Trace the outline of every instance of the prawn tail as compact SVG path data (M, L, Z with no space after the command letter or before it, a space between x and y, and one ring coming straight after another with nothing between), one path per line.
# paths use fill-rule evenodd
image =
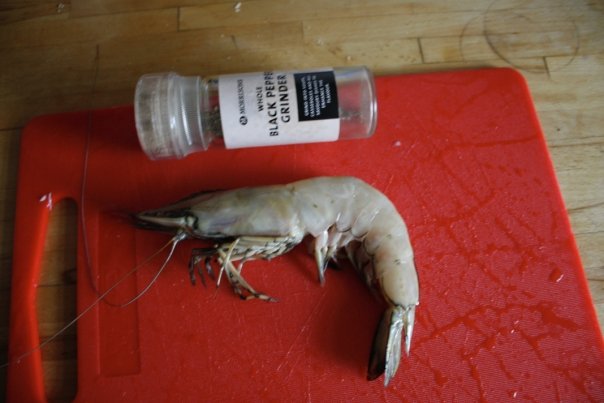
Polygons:
M405 353L409 353L411 338L413 330L415 311L415 306L404 307L400 306L394 306L387 309L383 314L375 333L369 362L367 380L373 380L385 373L384 386L387 386L397 370L400 362L402 340L404 331L405 345Z

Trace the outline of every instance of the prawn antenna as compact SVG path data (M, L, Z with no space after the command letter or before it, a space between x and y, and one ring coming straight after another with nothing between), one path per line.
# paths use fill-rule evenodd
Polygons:
M143 262L142 264L138 265L135 269L145 264L170 244L171 248L167 256L162 265L150 282L148 283L146 287L131 299L123 304L117 306L122 308L127 306L139 299L144 295L157 280L171 259L178 243L186 238L186 234L183 232L179 232L166 244ZM101 299L126 277L135 271L134 268L109 289L98 298L95 302L96 304Z
M185 232L179 232L158 250L149 256L143 261L125 274L109 288L101 294L87 307L72 320L51 336L32 349L7 362L0 365L0 369L7 367L13 363L18 363L23 359L35 352L41 349L54 340L72 326L100 302L127 278L148 263L169 246L171 246L170 250L162 265L147 286L130 300L122 304L117 305L117 307L126 307L140 298L145 294L156 281L171 259L178 243L186 238Z

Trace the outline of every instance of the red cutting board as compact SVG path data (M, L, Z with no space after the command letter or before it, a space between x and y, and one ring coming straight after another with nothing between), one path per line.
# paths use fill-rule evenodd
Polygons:
M404 357L393 383L385 390L381 379L371 383L365 379L370 343L383 307L351 269L328 272L323 288L318 283L313 259L303 246L272 261L247 262L245 276L253 286L279 299L277 303L238 300L225 282L219 289L190 286L186 268L190 249L203 243L190 241L180 244L173 259L146 295L125 309L99 304L78 322L78 401L498 401L510 400L569 401L604 400L604 348L584 275L539 123L524 78L507 68L377 78L379 121L377 133L369 140L238 150L211 150L182 160L151 162L138 147L131 107L40 117L29 123L22 136L14 258L9 355L14 358L40 343L35 316L36 285L51 203L68 197L80 201L86 135L91 135L84 211L94 277L103 290L163 245L170 236L134 228L124 214L158 207L196 191L282 183L320 175L355 175L389 195L407 222L416 256L421 292L410 357ZM10 401L41 401L45 400L39 351L9 367L8 397ZM124 282L109 299L124 302L147 285L161 264L161 256ZM83 311L95 298L87 276L80 229L78 267L78 310Z

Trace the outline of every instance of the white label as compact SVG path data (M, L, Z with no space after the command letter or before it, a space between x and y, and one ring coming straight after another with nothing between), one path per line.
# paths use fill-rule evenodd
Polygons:
M338 139L340 123L339 118L337 92L333 70L313 70L315 71L251 73L219 76L219 99L222 128L226 148L237 148L274 145L334 141Z

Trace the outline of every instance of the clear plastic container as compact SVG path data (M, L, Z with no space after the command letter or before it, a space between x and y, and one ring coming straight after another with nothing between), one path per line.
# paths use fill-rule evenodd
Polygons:
M150 159L182 158L191 153L206 150L211 147L235 148L329 141L370 137L374 133L377 120L377 104L373 76L366 67L345 67L341 68L297 71L250 73L203 78L198 76L184 77L172 72L143 75L138 82L135 95L135 117L138 136L143 149Z

